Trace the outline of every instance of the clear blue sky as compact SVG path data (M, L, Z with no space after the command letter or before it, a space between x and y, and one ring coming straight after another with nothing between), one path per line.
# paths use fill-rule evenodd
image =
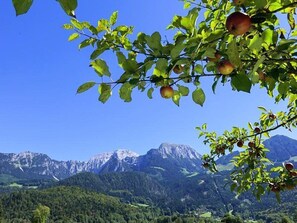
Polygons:
M253 89L252 94L232 92L230 86L219 87L215 96L211 91L211 80L205 80L202 84L205 90L207 97L204 107L197 106L191 101L191 97L182 99L180 108L173 104L171 100L161 99L156 89L153 100L149 100L144 93L134 92L132 103L125 103L120 100L115 91L107 104L102 104L96 100L98 96L95 88L87 93L79 95L75 94L77 87L84 82L91 80L97 80L97 75L88 67L90 50L77 50L78 41L68 43L67 38L71 33L62 29L62 25L69 22L69 18L63 13L56 1L52 0L36 0L27 15L16 17L10 1L1 1L0 26L1 33L0 60L0 152L19 152L27 150L45 153L58 160L87 160L93 155L118 149L129 149L141 154L152 148L156 148L163 142L186 144L191 146L201 153L209 151L197 137L196 126L208 123L209 129L221 131L236 125L246 126L247 121L256 121L260 112L255 108L261 104L277 111L281 109L283 105L274 105L273 100L267 97L264 89ZM119 10L119 24L126 24L135 26L135 32L143 31L150 34L156 30L160 31L165 39L166 32L165 28L175 14L185 14L182 3L178 1L167 0L161 1L144 1L129 0L124 2L118 1L107 1L89 0L79 2L77 13L79 19L90 21L94 23L101 18L107 18L115 10ZM297 139L296 133L280 132L281 133ZM116 73L120 71L115 63L110 69Z

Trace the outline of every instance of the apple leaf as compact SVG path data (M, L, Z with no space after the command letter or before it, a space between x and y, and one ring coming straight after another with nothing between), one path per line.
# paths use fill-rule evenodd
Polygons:
M127 83L124 83L121 87L119 91L120 98L123 100L125 101L123 102L128 102L132 101L131 92L132 94L132 86L129 82L125 82Z
M189 88L181 85L178 85L178 92L183 96L187 96L189 93Z
M239 51L236 41L235 37L230 43L228 46L227 51L228 52L226 52L231 63L237 67L239 67L241 64L241 62L239 54Z
M13 5L17 16L23 14L27 13L27 12L30 8L32 6L33 0L12 0Z
M154 88L153 87L149 88L149 90L147 92L147 96L150 98L148 99L152 99L152 94L154 90Z
M99 100L100 101L103 103L105 103L109 98L112 94L111 90L111 86L107 84L103 84L105 83L101 84L100 84L98 89L99 95L100 93Z
M118 16L118 11L115 11L115 13L114 11L110 17L109 21L111 25L114 25L116 23Z
M160 50L162 49L161 40L161 36L159 32L155 32L150 36L148 35L145 37L147 44L151 49L156 50Z
M77 7L77 0L58 0L58 1L60 4L65 13L70 16L75 17L75 15L74 11Z
M236 75L231 77L231 83L232 87L233 87L238 91L243 91L249 93L250 93L250 91L252 84L250 80L247 75L243 74L238 74Z
M78 38L79 38L80 35L78 33L74 33L70 35L68 39L68 41L72 41Z
M204 91L200 88L197 88L196 90L192 92L192 98L195 103L201 105L199 106L203 106L203 105L205 101L205 95Z
M82 93L88 90L93 87L96 83L94 82L87 82L85 83L80 86L79 87L77 90L77 94Z
M91 66L93 67L97 74L98 72L99 76L104 76L102 75L110 76L111 74L109 70L109 68L105 61L104 61L100 59L97 59L91 62Z
M174 91L174 94L172 98L173 102L178 106L179 106L180 97L181 97L180 93L178 91Z

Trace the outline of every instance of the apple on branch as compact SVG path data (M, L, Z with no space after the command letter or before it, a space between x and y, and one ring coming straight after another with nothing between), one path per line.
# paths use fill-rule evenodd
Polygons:
M162 86L160 89L160 93L162 97L168 99L173 97L174 93L174 91L172 87L170 86Z
M234 66L230 61L226 60L223 60L219 62L218 67L217 67L219 72L224 75L229 75L233 71L235 67Z
M175 74L179 74L183 72L184 70L184 65L175 65L173 69L173 71Z
M243 13L239 12L234 12L227 17L226 23L226 27L229 32L235 36L242 35L246 33L250 29L252 22L251 24L251 20L249 16Z

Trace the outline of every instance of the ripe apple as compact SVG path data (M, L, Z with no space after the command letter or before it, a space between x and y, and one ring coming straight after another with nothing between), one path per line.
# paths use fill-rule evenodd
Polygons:
M238 5L237 6L241 5L246 1L244 0L233 0L234 5Z
M239 12L234 12L227 17L226 23L226 27L229 32L230 33L236 36L245 34L250 28L251 26L251 20L249 16L243 13Z
M162 97L168 99L173 97L174 93L174 91L172 87L170 86L162 86L160 89L160 93Z
M248 144L248 145L250 148L254 148L255 147L255 143L252 141L251 140Z
M230 61L226 60L223 60L219 62L218 67L217 67L219 72L224 75L229 75L234 70L234 66L233 65Z
M214 55L215 57L214 58L208 57L207 58L208 60L212 62L216 62L220 60L219 59L223 56L219 53L217 51Z
M184 69L184 65L175 65L173 69L173 72L177 74L178 74L182 73Z
M254 132L258 134L259 132L260 134L261 130L259 127L255 127L254 130Z
M294 169L294 165L292 163L288 162L289 163L285 163L284 165L286 169L286 170L290 171Z
M243 140L239 140L237 143L238 148L239 147L242 147L244 145L244 141Z

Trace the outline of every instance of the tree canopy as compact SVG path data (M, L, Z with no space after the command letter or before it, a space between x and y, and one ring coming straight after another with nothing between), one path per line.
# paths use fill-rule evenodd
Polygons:
M226 131L221 135L207 129L207 123L197 128L199 135L210 148L210 154L203 156L205 167L212 171L216 171L216 158L231 153L238 147L240 154L233 159L235 167L230 177L232 190L238 193L251 190L258 199L267 192L275 192L279 200L279 191L296 188L297 182L297 171L292 163L286 163L282 166L272 168L271 161L266 158L267 150L262 142L270 137L270 133L279 128L285 128L290 131L297 126L297 113L296 109L297 95L297 31L295 22L297 1L293 0L203 0L199 1L191 0L182 0L186 16L176 15L172 18L172 22L165 28L175 33L171 41L165 38L157 31L151 34L140 33L134 34L132 25L117 25L118 11L114 11L108 19L100 18L96 25L76 18L75 11L78 5L76 0L57 0L65 13L71 17L69 24L63 24L65 29L70 31L69 41L80 39L79 48L92 47L89 66L93 68L98 76L98 80L87 82L78 87L77 93L82 93L96 86L99 94L98 100L105 103L117 88L120 99L126 102L132 101L131 91L146 92L147 96L151 99L155 90L159 90L162 97L172 100L178 107L181 97L191 96L194 103L203 106L206 99L204 89L210 86L205 86L201 83L201 79L208 78L212 80L211 87L214 93L218 85L229 87L236 91L250 92L252 88L265 88L267 92L267 97L273 98L276 102L287 101L287 110L274 112L263 107L259 107L262 113L257 121L248 123L246 128L236 127ZM109 68L109 61L105 61L101 55L112 52L122 70L122 75L114 75ZM33 0L13 1L17 16L26 13L32 5Z

